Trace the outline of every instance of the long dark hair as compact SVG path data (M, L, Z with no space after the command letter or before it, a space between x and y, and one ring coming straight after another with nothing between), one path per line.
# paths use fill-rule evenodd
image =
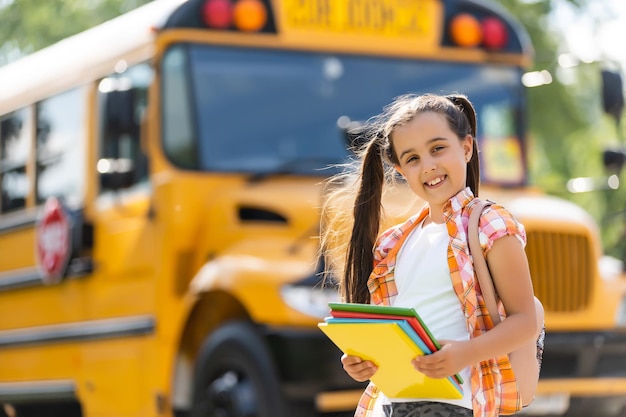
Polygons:
M429 112L444 114L452 131L462 140L469 134L473 139L473 154L467 166L466 186L469 186L474 195L478 196L480 176L478 149L476 139L476 111L466 96L458 94L444 96L431 94L419 95L409 94L398 97L384 109L382 113L371 120L363 131L367 134L366 142L359 154L360 168L356 184L343 181L344 191L348 193L356 191L352 211L353 219L351 233L345 249L345 266L339 283L344 301L358 303L370 303L370 296L367 283L373 267L374 257L373 251L378 235L383 216L382 207L383 186L394 177L393 166L400 165L393 147L393 133L399 127L407 124L418 114ZM322 230L322 244L329 241L331 234L337 234L332 229L334 223L330 222Z

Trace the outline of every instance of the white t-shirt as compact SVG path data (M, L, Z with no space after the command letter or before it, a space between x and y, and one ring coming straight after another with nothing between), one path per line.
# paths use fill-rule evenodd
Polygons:
M449 243L449 238L445 224L437 224L431 222L425 226L421 225L417 226L406 239L398 254L395 270L395 278L398 294L394 302L394 306L414 308L423 320L437 340L469 340L469 334L460 302L453 288L447 260L447 250ZM391 401L405 401L428 400L450 403L472 409L470 378L470 367L461 370L460 375L464 381L462 385L464 397L458 400L450 399L409 398L403 399L392 399Z

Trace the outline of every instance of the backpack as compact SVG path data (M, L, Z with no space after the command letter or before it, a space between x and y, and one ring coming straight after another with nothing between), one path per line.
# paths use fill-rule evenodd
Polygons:
M541 328L538 328L537 339L519 348L508 355L517 381L523 407L528 405L533 401L538 383L543 347L543 339L545 332L543 325L544 319L544 310L540 301L535 296L535 304L537 315L537 320ZM468 241L470 252L478 255L472 257L475 271L490 316L495 326L500 322L500 316L498 312L497 297L486 259L482 254L479 239L479 220L485 207L495 204L491 201L476 199L476 202L472 205L468 227Z

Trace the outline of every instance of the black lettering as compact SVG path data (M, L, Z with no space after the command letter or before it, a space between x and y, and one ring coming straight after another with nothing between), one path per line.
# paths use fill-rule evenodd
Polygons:
M414 14L413 14L410 28L413 33L420 34L424 34L427 32L427 28L424 25L427 18L427 10L421 2L417 7L417 8Z
M387 0L352 0L347 2L347 17L346 26L351 29L362 30L375 30L380 32L394 29L396 16L392 3Z
M406 17L395 22L398 29L398 32L404 35L413 36L427 34L427 29L425 19L428 19L428 10L420 0L415 1L411 0L402 3L402 8L407 11L403 14Z
M386 2L382 2L380 14L382 29L389 29L393 30L397 24L395 20L395 15L393 7Z
M357 14L358 4L359 0L349 0L347 4L347 24L348 28L352 28L356 27L356 23L357 19L356 14Z
M330 22L330 0L298 0L293 3L292 9L293 13L288 17L293 26L304 27L311 27L328 26Z
M304 20L306 13L307 0L299 0L296 2L294 2L293 6L289 9L291 13L289 14L288 18L291 25L296 26L303 26Z
M375 2L365 0L362 11L362 27L365 29L374 28L376 27L375 6Z
M328 27L331 23L331 11L330 0L318 0L319 2L319 7L318 5L319 13L319 20L318 22Z

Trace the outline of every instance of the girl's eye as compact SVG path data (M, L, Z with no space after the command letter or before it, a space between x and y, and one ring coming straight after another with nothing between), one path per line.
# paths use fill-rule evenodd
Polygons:
M406 163L411 163L409 162L417 161L419 158L416 156L411 156L406 159Z
M442 150L446 147L442 146L436 146L433 148L433 152L437 152Z

